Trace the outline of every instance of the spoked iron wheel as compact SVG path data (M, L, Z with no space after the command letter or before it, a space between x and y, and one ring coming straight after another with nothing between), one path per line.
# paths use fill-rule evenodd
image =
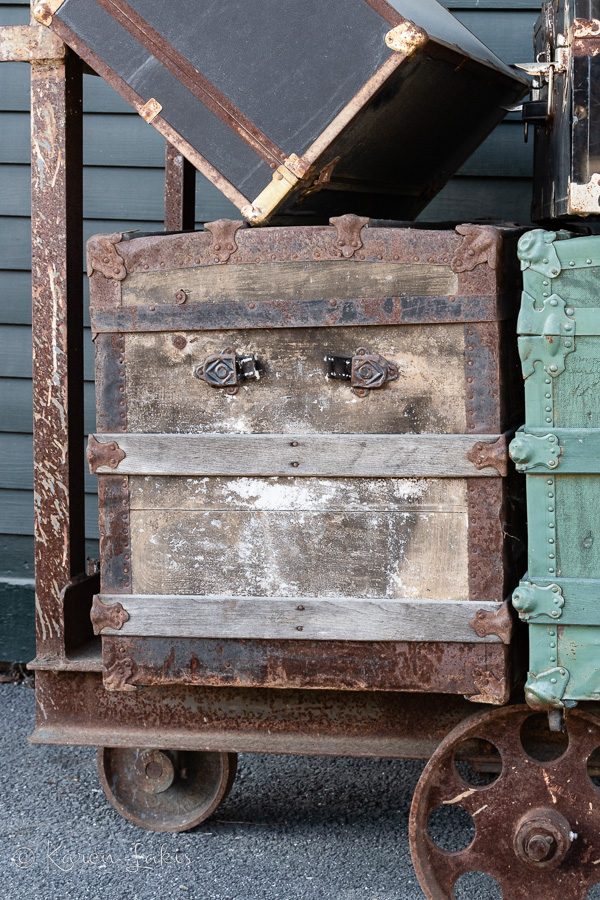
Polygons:
M233 785L237 768L237 755L233 753L117 748L98 748L98 767L101 784L109 800L123 817L142 828L155 831L178 832L191 829L210 816L227 795Z
M593 751L600 747L600 719L579 710L570 711L566 718L568 745L558 758L548 761L535 760L525 749L521 738L523 727L534 713L528 706L512 706L484 713L468 719L450 733L432 756L419 781L412 804L409 829L413 863L422 888L428 900L455 900L455 883L467 872L482 872L493 878L501 888L503 900L585 900L591 887L600 881L600 791L588 774L588 761ZM450 806L460 807L472 816L476 834L468 847L452 852L437 845L429 834L428 824L437 809ZM464 741L488 741L498 752L501 771L494 783L480 786L466 782L457 769L457 759Z

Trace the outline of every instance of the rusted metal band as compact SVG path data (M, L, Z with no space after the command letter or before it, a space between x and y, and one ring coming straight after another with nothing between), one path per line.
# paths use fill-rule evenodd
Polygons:
M130 532L130 499L128 478L120 475L108 476L100 476L98 483L101 577L102 590L120 594L131 594L131 555Z
M125 389L125 338L123 334L114 333L112 334L99 334L95 341L96 352L95 371L97 433L103 433L125 432L127 425L127 397Z
M468 519L469 599L481 603L488 601L503 602L507 593L506 576L506 557L507 553L504 530L506 518L504 481L499 478L485 478L477 479L467 478Z
M285 160L286 154L252 123L246 116L159 33L154 29L124 0L120 0L116 3L111 0L97 0L98 4L107 12L159 61L201 102L205 105L239 137L246 143L265 161L275 167Z
M326 327L468 323L496 322L498 314L498 299L494 297L464 296L429 296L349 299L324 299L300 301L287 300L239 301L122 307L99 307L91 309L92 330L95 334L121 332L126 333L167 331ZM468 376L473 378L476 405L470 420L470 430L494 431L488 423L493 413L493 384L489 388L485 380L492 352L489 348L479 349L480 341L473 330L478 352L472 351L467 362Z
M117 703L104 686L99 673L71 673L67 679L62 673L38 672L36 679L38 710L37 727L30 739L34 743L71 744L94 746L120 746L253 752L279 752L341 756L428 758L446 734L474 711L473 706L460 696L382 691L320 691L316 707L314 691L288 689L283 703L280 691L267 689L163 684L121 693ZM507 649L498 643L499 651Z
M103 636L103 663L108 669L116 659L130 659L135 667L134 682L140 686L185 684L189 685L279 688L330 689L349 691L363 690L365 686L378 691L411 691L465 695L478 693L475 674L484 668L500 680L505 680L508 664L507 648L501 644L488 644L437 642L422 644L407 642L309 641L289 641L149 638Z
M499 355L500 349L500 337L498 321L493 322L489 321L482 323L472 322L465 326L465 363L466 393L466 423L468 433L498 433L503 431L503 424L501 420L500 375Z

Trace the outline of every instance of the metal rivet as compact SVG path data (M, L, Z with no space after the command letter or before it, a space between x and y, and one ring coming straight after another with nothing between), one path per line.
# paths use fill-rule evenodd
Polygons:
M587 259L586 262L589 265L593 264L592 263L592 259Z
M576 265L575 261L571 260L569 263L570 266L573 267Z
M554 512L554 508L553 506L549 506L548 509L549 512Z
M543 281L543 286L548 286L549 284L549 282L547 281Z
M555 559L555 555L552 553L549 554L549 559L553 560Z
M553 610L551 614L552 617L557 618L561 615L560 614L558 611L554 610Z
M566 674L565 670L561 668L560 671L559 669L561 675L564 676Z
M556 658L555 656L551 656L550 659L551 662L556 662Z
M296 447L298 446L298 442L297 441L294 441L290 443L292 447Z
M570 316L572 316L574 313L574 309L570 307L569 307L565 309L565 313Z
M293 462L292 461L291 466L295 468L299 467L299 463L297 462Z
M556 678L552 678L551 681L552 684L556 684L557 683L557 679Z
M546 378L545 381L546 384L551 384L551 379Z
M548 541L551 545L552 544L554 543L554 539L553 538L549 538Z
M305 610L305 607L303 605L299 605L298 607L297 605L297 610L301 611Z
M550 636L554 636L556 632L553 630L549 630L549 632L548 632Z
M554 574L555 571L554 568L549 568L548 570L550 574Z
M555 527L554 523L550 522L548 527L550 528L554 528Z
M565 341L565 342L564 346L567 348L571 348L572 346L572 342L570 341Z
M552 407L548 406L545 408L547 412L551 412L552 411Z
M565 331L568 332L572 331L572 325L570 324L566 324L564 327Z
M556 299L552 299L550 302L550 305L554 307L555 307L558 305L558 301ZM548 296L546 293L544 296Z
M298 626L297 625L296 630L301 631L303 631L303 626Z
M549 371L552 372L557 372L558 370L558 366L555 364L553 364L549 366Z

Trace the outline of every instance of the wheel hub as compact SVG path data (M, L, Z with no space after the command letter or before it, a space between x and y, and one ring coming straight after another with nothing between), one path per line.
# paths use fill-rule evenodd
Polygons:
M148 750L140 752L135 763L135 772L139 779L141 788L145 791L152 793L161 793L169 789L175 780L177 773L173 762L166 752L158 750Z
M517 826L514 841L514 848L517 855L523 862L536 867L554 868L560 865L564 859L572 843L573 835L568 820L560 813L554 809L532 810L523 816Z

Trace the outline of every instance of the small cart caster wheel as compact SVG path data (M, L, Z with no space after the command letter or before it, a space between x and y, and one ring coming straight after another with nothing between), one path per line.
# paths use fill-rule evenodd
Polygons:
M110 802L124 818L138 826L152 831L175 832L190 830L209 817L228 794L234 782L237 768L237 753L166 750L159 750L100 747L97 758L100 781Z

